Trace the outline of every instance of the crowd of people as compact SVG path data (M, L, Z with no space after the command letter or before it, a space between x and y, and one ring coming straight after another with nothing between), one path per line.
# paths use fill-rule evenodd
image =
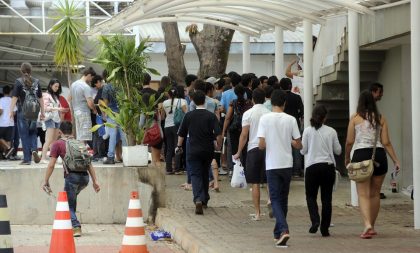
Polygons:
M235 163L243 164L246 182L251 185L255 213L251 218L256 221L261 219L260 184L268 184L270 216L275 218L274 237L277 247L284 247L290 238L287 220L289 190L292 177L305 177L305 191L310 220L309 233L316 233L319 229L323 237L328 236L332 213L332 196L336 163L334 155L339 155L342 151L336 131L325 124L329 112L323 105L314 106L309 126L303 129L303 105L299 88L292 82L298 74L291 72L292 62L288 67L284 78L257 76L251 73L240 74L231 72L218 78L208 77L202 79L190 74L185 77L185 86L178 85L167 77L163 77L158 90L151 89L151 75L145 74L140 92L147 103L151 94L161 98L154 119L162 128L162 141L150 147L152 155L152 163L157 167L164 166L167 175L186 173L186 183L181 186L186 190L192 190L196 215L203 215L210 199L209 189L220 192L219 175L231 174ZM4 158L15 159L20 135L23 151L22 165L29 165L31 161L48 163L49 156L54 160L63 154L54 149L48 154L51 144L58 139L60 126L70 135L68 122L74 117L76 138L92 148L94 160L109 164L121 162L121 146L126 145L125 135L119 126L91 133L92 126L103 122L116 123L98 108L100 100L115 112L119 111L115 87L107 81L106 70L101 77L91 68L86 69L80 79L71 84L69 102L61 95L62 89L60 81L54 78L43 93L38 79L31 77L31 64L25 63L21 66L22 77L17 79L13 89L7 86L3 88L4 97L0 98L0 145ZM375 224L380 205L380 190L388 169L386 154L393 160L396 170L400 169L399 161L390 141L386 119L378 110L376 104L383 96L383 86L375 82L369 90L361 93L356 113L350 117L345 148L345 165L369 159L375 149L378 164L369 180L356 183L364 226L361 238L368 239L376 235ZM34 120L26 109L29 100L41 103ZM38 156L37 137L39 132L45 132L41 157ZM320 216L318 209L317 195L320 189L322 208ZM95 176L93 180L95 190L100 191ZM88 173L94 176L93 167ZM85 173L83 180L87 184Z

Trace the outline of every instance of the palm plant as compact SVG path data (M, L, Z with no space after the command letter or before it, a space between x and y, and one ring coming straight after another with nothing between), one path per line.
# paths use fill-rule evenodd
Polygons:
M95 63L100 63L110 74L107 81L112 82L118 92L117 98L119 106L119 113L114 112L102 104L101 109L118 124L127 135L127 141L129 145L134 145L142 142L145 128L150 127L155 112L155 108L159 100L152 95L147 103L143 103L142 96L139 92L143 79L144 73L160 74L154 69L146 67L151 57L146 52L149 46L146 39L142 40L139 46L136 47L134 38L120 35L116 35L109 38L101 35L99 39L102 45L98 57L91 60ZM142 114L146 117L145 124L142 126L138 125ZM92 130L93 132L101 126L95 126ZM111 124L107 126L113 127Z
M70 74L72 70L76 70L83 57L81 48L82 44L81 31L85 25L77 18L82 17L82 11L78 9L73 0L61 0L56 2L56 6L60 14L61 20L53 26L50 33L57 34L54 44L55 51L54 60L57 66L62 71L64 67L67 72L68 85L70 86L71 82Z

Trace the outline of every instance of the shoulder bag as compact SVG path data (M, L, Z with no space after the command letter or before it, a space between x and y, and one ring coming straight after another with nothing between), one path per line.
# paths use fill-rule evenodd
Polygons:
M375 160L376 149L377 141L379 137L380 127L376 127L376 129L374 145L373 151L371 159L358 162L349 163L347 166L348 171L348 175L350 179L356 182L363 182L367 180L372 176L374 168L374 166L378 167L380 165Z

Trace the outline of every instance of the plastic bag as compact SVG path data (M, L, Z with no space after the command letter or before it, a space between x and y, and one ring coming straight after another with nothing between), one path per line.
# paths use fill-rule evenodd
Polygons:
M247 185L245 177L244 169L240 161L241 160L233 160L233 161L235 164L233 170L233 172L231 182L231 186L235 188L247 188Z

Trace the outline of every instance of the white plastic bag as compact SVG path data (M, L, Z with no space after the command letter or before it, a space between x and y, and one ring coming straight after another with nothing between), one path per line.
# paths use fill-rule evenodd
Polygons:
M240 161L241 160L233 160L234 164L233 172L231 182L231 186L235 188L247 188L247 185L244 172L244 169Z

